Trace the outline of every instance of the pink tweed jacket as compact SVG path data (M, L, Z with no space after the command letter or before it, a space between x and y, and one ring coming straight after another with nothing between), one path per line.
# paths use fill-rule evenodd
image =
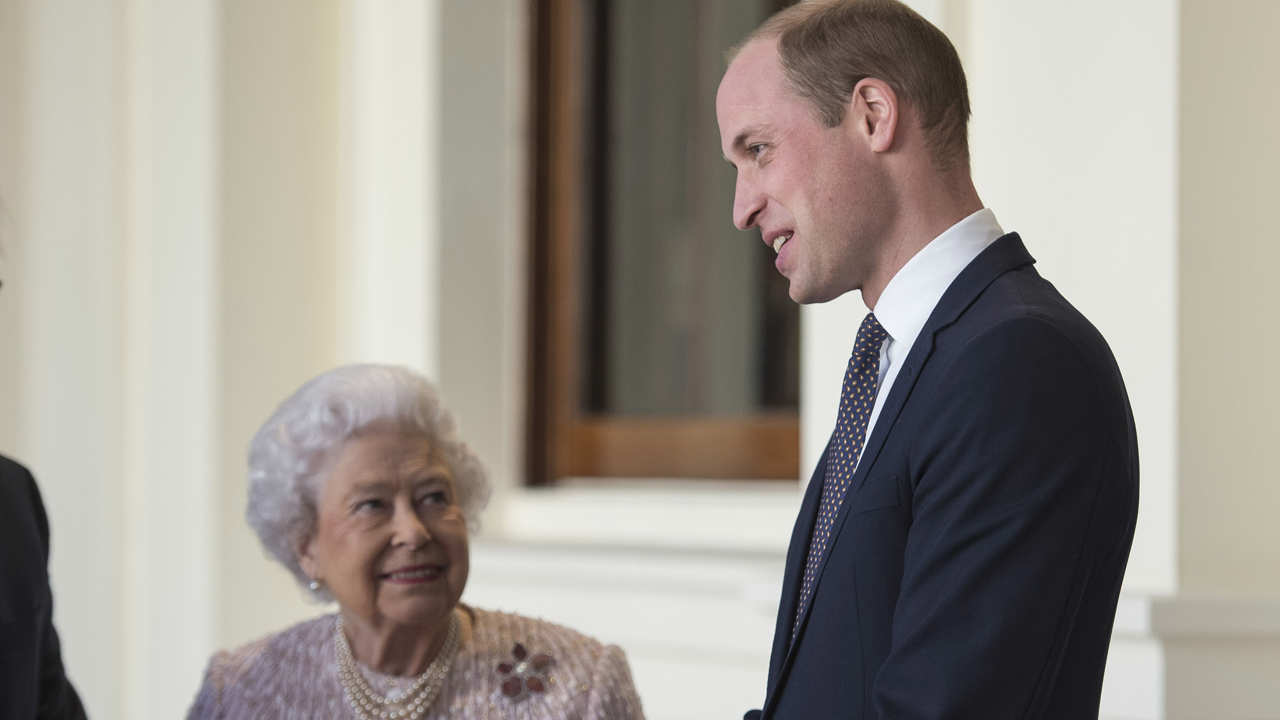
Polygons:
M427 719L452 718L483 720L643 720L643 712L622 650L553 623L518 615L461 607L463 622L459 649L440 694L425 715ZM188 715L189 720L269 720L274 719L353 718L338 678L334 638L336 615L331 614L304 622L233 651L216 653L210 661L202 686ZM414 678L387 676L361 665L364 676L374 690L387 695L407 687ZM550 662L540 673L523 675L513 670L520 656L549 656ZM519 685L519 695L510 694Z

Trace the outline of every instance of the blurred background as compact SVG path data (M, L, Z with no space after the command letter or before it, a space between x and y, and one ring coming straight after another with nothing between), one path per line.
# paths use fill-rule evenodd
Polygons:
M791 305L758 236L730 228L731 172L720 156L713 102L726 48L786 0L270 0L0 0L0 451L28 463L41 483L50 515L56 616L70 673L95 719L172 718L185 713L213 650L235 646L321 612L262 551L244 521L246 443L277 403L308 377L345 361L406 363L433 378L492 473L497 492L473 541L472 575L463 601L559 620L625 648L649 716L661 720L733 717L761 703L786 545L804 481L831 429L845 358L865 309L856 295L802 310ZM1280 241L1271 212L1280 193L1280 2L1192 0L916 0L909 3L952 37L966 66L974 111L970 137L977 188L1006 229L1020 231L1043 273L1104 332L1125 374L1139 430L1143 481L1140 515L1104 686L1103 718L1280 718L1280 479L1277 475Z

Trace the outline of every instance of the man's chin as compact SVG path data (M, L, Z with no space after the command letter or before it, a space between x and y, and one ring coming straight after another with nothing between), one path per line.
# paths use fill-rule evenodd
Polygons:
M851 283L827 280L815 283L805 281L804 277L788 277L789 282L788 293L793 302L803 305L814 304L820 304L832 301L858 288Z
M808 304L814 302L810 297L810 293L803 283L794 278L788 278L789 282L788 291L789 296L792 301L798 304Z
M788 291L790 297L795 303L803 305L824 303L834 298L837 295L830 295L819 292L818 289L807 286L795 280L791 280Z

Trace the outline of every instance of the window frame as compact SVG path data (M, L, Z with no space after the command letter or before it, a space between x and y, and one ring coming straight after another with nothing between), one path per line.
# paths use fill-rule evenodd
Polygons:
M794 481L800 469L799 411L765 411L733 417L673 416L613 416L584 413L579 381L584 314L581 305L587 281L582 270L584 228L592 210L584 191L588 157L597 158L586 123L585 107L594 89L582 70L595 48L584 47L587 23L593 22L583 0L531 0L531 163L528 396L526 443L529 485L552 485L565 478L672 478Z

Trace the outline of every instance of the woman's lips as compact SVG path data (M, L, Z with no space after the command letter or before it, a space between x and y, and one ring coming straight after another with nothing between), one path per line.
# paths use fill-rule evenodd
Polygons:
M440 565L420 565L398 569L381 575L380 579L394 584L409 585L431 582L439 578L443 573L444 567Z

